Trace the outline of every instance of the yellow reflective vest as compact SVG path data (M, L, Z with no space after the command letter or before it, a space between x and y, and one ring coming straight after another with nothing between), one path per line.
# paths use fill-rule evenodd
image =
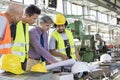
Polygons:
M24 32L22 21L20 21L17 23L16 30L16 36L14 42L13 40L12 49L12 53L18 55L16 56L20 57L20 61L23 62L25 61L25 58L28 58L29 42L29 35L28 28L28 24L25 25L26 29L25 33L26 32L24 36Z
M1 40L0 41L0 54L11 54L11 39L12 41L11 37L10 26L8 21L7 19L6 26L3 39ZM0 12L0 16L4 16L6 15ZM0 27L2 28L1 24Z
M66 55L66 51L65 48L66 50L65 46L64 41L61 36L57 31L56 29L52 34L52 36L56 39L57 43L57 50L56 51L61 53L65 55ZM75 51L74 42L73 36L71 32L72 31L70 31L66 29L65 28L65 32L69 41L70 47L70 56L75 59L76 59Z

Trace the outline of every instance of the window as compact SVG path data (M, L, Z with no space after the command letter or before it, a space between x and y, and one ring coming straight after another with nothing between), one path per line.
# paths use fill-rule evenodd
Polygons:
M35 0L24 0L24 4L28 5L31 4L35 4Z
M77 6L77 15L82 15L83 11L82 10L82 6Z
M83 6L84 12L84 18L88 19L89 18L88 14L89 15L88 7L86 5L84 8Z
M10 0L13 1L19 2L23 3L23 0Z
M56 11L62 13L63 13L63 0L58 0L57 4L58 2L57 6Z
M73 5L69 2L67 2L67 14L71 14L71 5Z
M5 1L9 1L11 0L7 0Z
M72 14L75 15L77 14L77 6L74 4L72 4Z
M102 14L102 16L101 21L107 23L107 15L106 14Z
M96 11L94 10L90 10L90 16L89 16L91 20L96 20Z
M107 15L102 13L98 12L98 21L106 23L108 22L107 19Z
M48 7L55 8L57 8L57 0L48 0Z
M111 23L112 25L116 25L117 23L117 19L113 17L112 21L111 19L112 22Z

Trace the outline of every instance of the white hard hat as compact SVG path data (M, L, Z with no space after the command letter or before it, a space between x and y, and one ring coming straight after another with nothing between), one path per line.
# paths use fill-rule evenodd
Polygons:
M76 62L72 67L72 73L74 74L82 72L89 72L89 69L87 64L83 62Z
M100 62L111 62L112 58L109 54L104 54L100 56Z

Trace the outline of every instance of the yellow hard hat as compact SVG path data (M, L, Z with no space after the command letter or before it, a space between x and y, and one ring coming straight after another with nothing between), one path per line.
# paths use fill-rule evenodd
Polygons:
M56 25L61 25L65 24L66 20L64 16L65 15L59 14L58 13L55 17L54 22Z
M0 65L3 70L16 74L21 74L25 72L22 70L21 63L19 57L13 54L6 54L1 56L1 61L0 59L1 64Z
M35 64L31 69L31 71L38 72L47 72L46 66L42 64L38 63L39 64Z

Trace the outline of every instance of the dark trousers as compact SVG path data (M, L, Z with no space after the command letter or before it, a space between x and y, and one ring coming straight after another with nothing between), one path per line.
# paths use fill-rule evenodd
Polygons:
M22 69L25 70L26 70L27 59L25 59L25 61L21 63L22 65Z

